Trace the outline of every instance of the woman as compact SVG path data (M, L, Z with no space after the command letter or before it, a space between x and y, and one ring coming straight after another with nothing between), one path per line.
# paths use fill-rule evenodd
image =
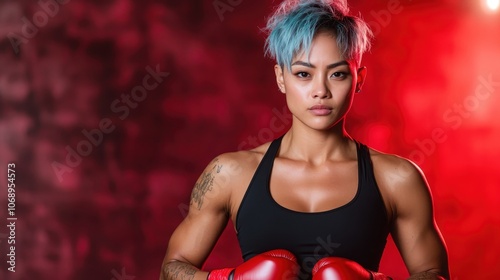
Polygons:
M355 93L361 90L367 71L360 63L363 53L368 49L370 32L366 24L358 18L349 15L345 1L304 0L300 1L285 1L268 21L269 36L266 43L267 51L277 62L274 68L278 87L285 96L288 107L293 116L292 126L282 137L251 150L222 154L209 164L197 182L192 193L189 214L172 235L163 265L161 279L391 279L377 271L388 234L392 235L411 275L410 279L442 279L449 277L446 248L434 220L430 193L425 179L417 167L405 159L373 150L351 138L345 130L345 117L352 104ZM215 270L209 273L199 270L229 220L233 220L245 262L237 268Z

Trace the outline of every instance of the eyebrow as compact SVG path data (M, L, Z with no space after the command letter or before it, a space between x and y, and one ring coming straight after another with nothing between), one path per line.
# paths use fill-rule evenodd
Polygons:
M327 67L325 68L330 69L335 68L341 65L349 65L347 61L344 60L342 61L327 65ZM297 61L291 64L293 65L291 66L295 65L299 65L311 68L316 68L316 66L312 64L305 62L301 61Z

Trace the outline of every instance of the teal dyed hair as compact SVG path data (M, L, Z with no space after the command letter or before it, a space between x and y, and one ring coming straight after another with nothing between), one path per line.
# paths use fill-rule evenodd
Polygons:
M355 60L359 65L363 53L370 48L370 40L372 33L367 24L359 18L349 15L349 9L345 0L285 0L268 20L266 28L269 34L266 43L266 54L272 57L282 68L285 64L290 71L292 60L295 56L304 52L309 53L311 43L315 35L320 32L330 32L335 38L343 58L349 60Z

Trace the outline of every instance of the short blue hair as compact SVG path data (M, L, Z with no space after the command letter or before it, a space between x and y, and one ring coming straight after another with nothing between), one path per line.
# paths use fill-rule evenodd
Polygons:
M354 60L359 64L361 60L363 53L370 48L370 40L372 33L367 24L360 18L349 15L349 9L345 0L285 0L276 10L267 23L266 29L269 33L265 46L266 54L272 57L282 67L286 65L290 71L293 58L304 51L308 54L314 36L320 32L331 32L335 37L343 58L350 60Z

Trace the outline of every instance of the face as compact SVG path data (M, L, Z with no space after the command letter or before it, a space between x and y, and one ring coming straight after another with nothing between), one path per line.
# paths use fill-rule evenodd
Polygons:
M279 88L285 94L288 107L294 117L294 122L318 130L327 130L337 125L343 125L343 120L352 105L354 91L360 91L366 72L365 68L357 68L357 61L346 61L341 55L334 36L327 33L319 33L314 38L311 45L309 56L305 53L296 56L292 61L291 72L286 67L275 66L275 71Z

